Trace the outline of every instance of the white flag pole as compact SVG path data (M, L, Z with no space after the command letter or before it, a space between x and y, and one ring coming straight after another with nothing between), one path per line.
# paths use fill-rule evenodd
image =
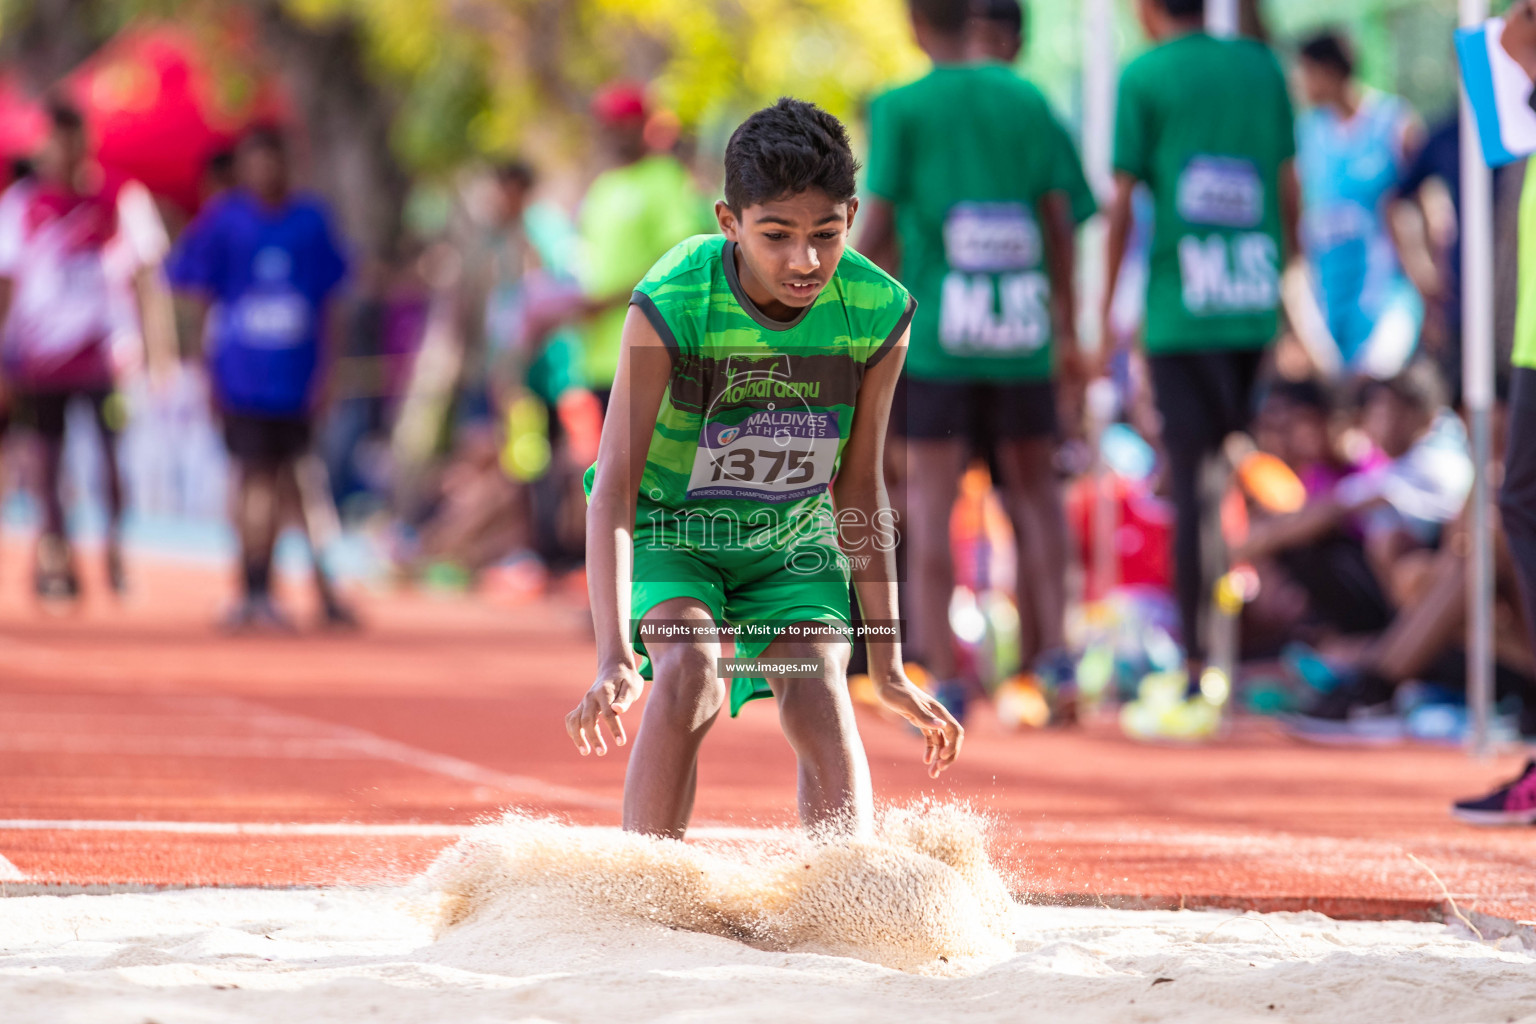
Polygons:
M1480 151L1476 121L1464 85L1461 92L1461 135L1463 278L1463 393L1471 431L1476 473L1471 508L1468 590L1467 682L1471 727L1469 743L1473 755L1486 758L1491 752L1490 725L1494 695L1492 495L1490 468L1494 366L1493 221L1492 175ZM1480 26L1488 17L1488 0L1460 0L1460 18L1462 26Z

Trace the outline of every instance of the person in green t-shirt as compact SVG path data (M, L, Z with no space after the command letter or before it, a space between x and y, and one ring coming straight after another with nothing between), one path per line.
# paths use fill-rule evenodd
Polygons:
M728 700L733 716L748 699L777 697L782 727L800 762L799 810L806 828L863 836L873 825L872 788L848 690L850 579L857 582L872 681L883 702L923 732L932 777L955 761L964 734L946 708L907 679L899 659L892 523L881 467L890 405L904 358L913 303L905 288L845 244L857 210L854 160L842 124L811 104L787 99L746 119L725 151L725 201L715 207L722 235L689 238L664 255L632 294L609 414L596 462L587 473L588 580L599 653L597 678L565 724L580 753L607 753L602 728L621 746L627 741L621 717L654 680L625 780L624 828L679 839L691 819L700 742ZM718 626L734 627L737 664L722 663Z
M1204 32L1205 0L1139 0L1140 21L1157 45L1125 68L1119 90L1114 157L1116 189L1109 215L1107 286L1102 313L1106 340L1112 338L1110 310L1132 223L1133 192L1139 183L1149 186L1155 205L1143 340L1163 433L1175 511L1175 575L1192 696L1205 668L1204 608L1216 580L1202 538L1220 533L1205 526L1217 507L1210 469L1228 435L1245 429L1251 420L1253 389L1266 348L1276 334L1282 266L1298 254L1299 191L1295 171L1294 115L1285 76L1273 54L1258 41L1216 39Z
M593 113L602 130L604 145L618 164L595 177L584 198L579 213L580 255L577 274L586 296L583 314L581 371L584 385L598 394L606 408L617 367L628 298L633 285L660 256L679 241L698 232L715 230L708 208L683 165L673 155L650 151L644 136L649 111L641 88L620 82L600 92L593 102Z
M899 276L918 300L908 363L893 425L906 447L906 477L923 483L906 494L913 657L937 680L939 692L961 695L948 612L955 577L948 527L962 473L974 449L993 450L1001 490L1017 539L1017 584L1024 661L1067 695L1075 676L1064 638L1067 532L1053 460L1058 432L1055 384L1059 374L1079 377L1074 294L1074 228L1096 211L1076 151L1040 90L999 62L968 60L972 7L966 0L912 0L911 17L917 41L935 64L926 77L878 96L870 106L870 148L863 248Z

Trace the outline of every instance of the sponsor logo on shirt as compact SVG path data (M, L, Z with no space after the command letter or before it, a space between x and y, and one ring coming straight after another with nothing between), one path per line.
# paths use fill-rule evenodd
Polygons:
M1021 203L961 203L952 208L946 219L944 230L946 261L952 270L973 273L993 273L1030 269L1039 265L1043 249L1039 228L1027 206Z
M1264 211L1264 188L1259 173L1251 162L1240 159L1210 156L1197 156L1191 160L1180 177L1177 189L1177 203L1180 216L1185 222L1195 225L1235 228L1255 228L1262 223Z

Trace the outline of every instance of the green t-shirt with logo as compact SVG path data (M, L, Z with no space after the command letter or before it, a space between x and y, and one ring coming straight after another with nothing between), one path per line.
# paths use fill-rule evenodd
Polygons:
M648 538L649 543L737 553L789 549L807 541L836 543L830 488L852 428L856 399L865 371L891 352L910 322L914 303L901 285L854 250L847 249L826 288L793 322L779 322L761 313L741 287L732 243L719 235L691 237L668 252L639 284L632 298L672 353L671 377L651 438L637 501L637 528L666 534ZM596 465L584 478L590 496Z
M1254 40L1220 40L1199 31L1166 42L1133 61L1123 73L1117 106L1114 169L1148 184L1154 197L1155 210L1146 305L1146 349L1152 354L1263 347L1276 333L1283 256L1279 183L1281 167L1295 156L1294 113L1283 70L1269 49Z
M869 193L893 204L900 248L901 277L918 302L906 365L907 373L917 379L1015 381L1048 379L1054 368L1051 290L1037 204L1048 192L1064 193L1078 224L1094 214L1095 203L1072 143L1040 90L1000 64L938 65L926 77L878 96L870 105L870 147L866 185Z

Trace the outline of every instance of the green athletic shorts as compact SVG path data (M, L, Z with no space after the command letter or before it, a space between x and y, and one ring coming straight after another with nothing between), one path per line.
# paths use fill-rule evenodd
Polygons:
M678 596L697 599L710 610L717 624L744 627L754 624L769 626L772 632L736 634L736 658L758 658L773 641L779 629L797 623L825 623L852 630L847 557L831 542L813 541L798 544L788 558L783 551L743 550L721 551L675 546L650 546L647 529L635 533L631 640L641 659L641 676L652 680L652 667L638 632L642 618L657 605ZM738 677L731 679L730 712L734 718L746 702L774 696L765 677Z

